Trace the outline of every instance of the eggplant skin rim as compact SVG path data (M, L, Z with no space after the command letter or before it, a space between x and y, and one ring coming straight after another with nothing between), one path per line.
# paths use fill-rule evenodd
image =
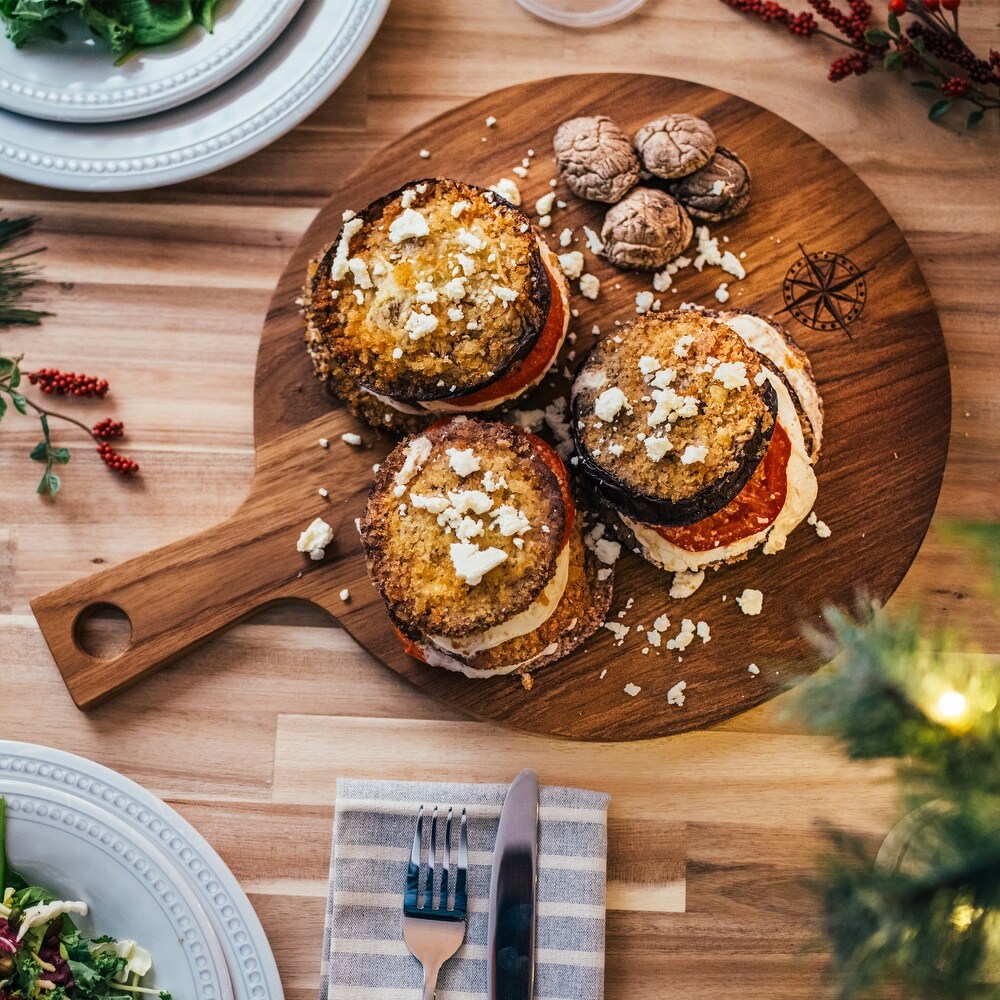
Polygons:
M534 324L526 324L521 337L507 362L495 368L492 375L472 385L465 385L453 392L450 386L415 388L402 381L400 393L386 393L369 384L361 377L348 369L343 359L333 355L347 376L366 392L375 393L403 404L458 399L480 391L504 378L512 368L526 357L536 345L546 325L551 311L553 291L537 242L531 249L529 283L533 291L533 297L540 308L540 320ZM409 188L424 183L436 185L451 183L477 189L499 206L508 209L521 216L530 227L530 219L518 208L496 193L469 183L440 177L428 177L411 180L369 204L356 217L362 219L366 225L378 220L388 204ZM314 301L319 287L325 279L340 241L343 226L323 253L312 280L312 294ZM325 324L318 322L317 328L329 348L324 329Z
M677 502L639 493L613 476L590 456L583 445L579 433L579 405L574 399L571 430L580 468L593 482L600 495L618 511L636 521L660 527L682 527L694 524L720 511L738 495L750 480L766 454L776 425L777 393L767 379L762 386L768 413L771 417L770 427L765 430L761 419L752 438L746 443L737 469L710 483L692 497Z

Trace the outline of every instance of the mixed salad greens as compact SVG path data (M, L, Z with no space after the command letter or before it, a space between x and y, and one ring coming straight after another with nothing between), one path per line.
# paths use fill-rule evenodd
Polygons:
M65 40L64 20L68 17L81 19L94 35L107 41L118 64L138 49L162 44L178 38L197 23L212 33L219 0L0 0L0 15L6 28L7 37L18 47L36 39Z
M87 941L77 929L70 915L88 915L86 902L58 900L47 888L29 885L10 867L6 852L6 802L0 795L0 954L0 1000L124 1000L145 995L171 1000L169 993L142 986L141 982L153 966L149 952L132 940L119 940L106 936Z

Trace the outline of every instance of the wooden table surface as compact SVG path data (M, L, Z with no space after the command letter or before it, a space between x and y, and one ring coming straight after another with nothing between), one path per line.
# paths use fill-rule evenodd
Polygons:
M290 1000L313 997L317 988L334 785L337 775L499 781L532 764L545 782L575 784L611 792L606 994L608 998L814 998L826 963L816 905L802 881L814 871L824 819L880 839L897 813L889 768L848 765L833 747L780 719L784 698L709 731L632 745L585 745L517 735L444 709L368 658L324 614L302 606L271 609L87 716L73 708L28 608L31 597L214 523L236 509L252 474L252 386L258 335L271 291L291 249L333 187L371 153L430 116L495 87L561 72L624 70L674 75L740 93L808 130L854 168L893 214L916 252L939 309L951 359L953 402L951 453L934 526L890 610L921 602L928 622L968 629L987 650L1000 653L1000 628L975 560L949 540L939 526L945 518L997 518L1000 508L1000 416L996 289L1000 284L1000 183L997 116L972 133L927 123L925 96L879 72L833 85L824 78L835 48L769 29L709 0L651 0L637 16L601 31L576 33L536 21L509 0L397 0L368 54L335 96L299 128L245 162L187 184L137 194L86 197L0 180L0 206L12 214L39 213L47 283L41 298L55 314L40 328L0 332L1 353L25 353L28 368L53 366L106 376L114 395L81 410L124 420L143 477L127 485L112 478L81 441L55 504L34 496L38 467L26 459L38 426L13 414L0 431L0 675L5 685L2 734L78 752L126 773L170 801L207 836L240 879L268 931ZM982 52L998 42L989 3L962 7L968 40Z

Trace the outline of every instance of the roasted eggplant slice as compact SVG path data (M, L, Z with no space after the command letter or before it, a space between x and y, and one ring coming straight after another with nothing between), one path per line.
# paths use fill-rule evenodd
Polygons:
M694 311L644 316L596 345L579 370L573 388L572 427L580 467L592 478L600 494L625 515L648 524L678 526L694 523L722 509L744 488L765 454L774 429L777 400L774 389L763 373L757 352L749 348L731 328Z

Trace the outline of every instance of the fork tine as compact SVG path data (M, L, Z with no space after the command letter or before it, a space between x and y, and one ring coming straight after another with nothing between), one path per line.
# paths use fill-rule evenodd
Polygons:
M448 909L449 885L449 880L451 863L450 858L450 849L452 830L453 807L448 806L443 853L443 863L439 902L440 909Z
M423 804L418 809L410 858L407 870L404 906L416 906L419 892L419 883L422 842L423 812Z
M458 860L458 868L455 883L455 901L454 908L464 914L467 910L466 883L468 863L468 848L467 815L466 811L463 807L461 815Z
M430 838L428 860L426 889L424 899L424 908L433 909L433 893L436 863L436 852L438 817L438 808L435 804L432 813L432 817Z

